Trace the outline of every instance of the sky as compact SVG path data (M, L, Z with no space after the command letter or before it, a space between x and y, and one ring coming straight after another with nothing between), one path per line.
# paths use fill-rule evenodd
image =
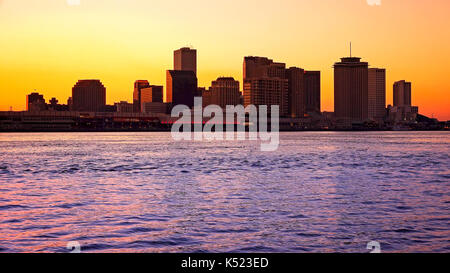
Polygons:
M100 79L107 89L107 104L119 101L132 101L133 82L138 79L148 79L151 84L165 85L165 71L173 67L173 50L186 46L197 48L199 86L210 87L211 81L220 76L231 76L242 82L243 56L264 56L289 65L322 72L322 111L333 111L333 64L342 57L349 55L349 41L353 43L353 55L361 57L373 67L387 68L387 104L392 104L392 84L398 80L412 81L412 104L418 105L421 113L444 120L450 120L449 94L450 90L450 18L450 1L445 0L266 0L21 0L0 0L0 110L25 110L25 96L35 90L43 94L46 100L56 97L62 103L66 103L74 84L80 79Z

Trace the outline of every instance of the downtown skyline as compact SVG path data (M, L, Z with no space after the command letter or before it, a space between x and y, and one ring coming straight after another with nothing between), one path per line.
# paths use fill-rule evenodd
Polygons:
M446 76L448 69L445 65L450 59L449 53L442 50L450 41L436 26L443 20L442 10L449 6L448 1L439 1L430 6L417 1L397 3L383 1L382 6L372 7L363 1L346 1L338 7L331 1L323 1L330 6L330 11L325 9L325 3L314 3L285 1L286 7L276 7L273 12L277 17L286 11L286 18L279 23L265 24L260 17L254 18L250 15L243 19L242 31L234 22L227 25L223 14L234 6L236 14L241 15L252 6L248 2L238 6L234 3L210 4L206 9L219 5L223 10L210 27L200 23L200 18L187 22L183 33L176 29L176 23L170 24L164 19L157 25L140 11L135 11L133 19L121 26L113 22L111 16L116 14L120 20L132 17L131 7L146 6L142 1L119 2L105 7L98 0L75 7L45 3L24 6L23 13L14 20L5 12L15 14L22 1L15 3L6 0L0 5L1 23L10 26L1 40L5 47L2 56L0 88L2 95L0 110L7 111L12 106L15 111L25 110L24 97L35 89L49 98L56 97L60 102L65 102L75 82L80 79L98 78L107 87L107 104L125 100L131 101L130 90L135 79L147 79L154 85L165 85L166 70L172 67L173 57L170 50L192 44L199 51L197 63L199 86L208 87L218 76L231 76L240 81L242 90L242 57L247 56L268 56L286 64L321 71L322 99L322 111L333 111L333 64L338 58L348 55L348 42L353 41L353 54L362 57L373 67L386 68L386 104L392 104L392 84L400 79L413 82L413 104L420 106L421 113L443 120L450 119L449 102L445 99L450 86ZM179 23L181 11L186 4L179 3L170 10L165 4L155 3L163 14L170 11L179 16L175 21ZM335 26L330 21L340 11L356 13L354 17L337 22ZM403 14L404 23L393 23L389 16L402 8L408 11ZM202 1L196 1L188 10L192 12L190 18L206 14L204 9L195 10ZM322 21L304 14L307 9L318 17L319 12L323 11L327 19ZM52 24L63 15L67 17L61 21L67 33L60 32L62 26ZM264 11L274 7L263 1L257 10ZM412 24L416 18L428 17L419 27ZM293 27L308 19L314 24L307 24L300 30ZM279 24L292 22L292 28L281 29ZM296 15L305 15L304 19L297 21ZM138 34L146 38L138 39L131 37ZM142 26L144 22L150 24L147 30ZM85 19L84 23L73 21L81 18ZM33 46L20 46L34 41ZM298 12L293 15L289 7ZM99 22L96 14L105 21ZM387 21L372 22L383 18ZM362 20L365 15L370 22ZM112 23L110 29L105 22ZM20 18L21 24L14 24ZM370 31L362 31L363 26ZM54 15L46 18L49 12ZM418 70L418 66L427 68Z

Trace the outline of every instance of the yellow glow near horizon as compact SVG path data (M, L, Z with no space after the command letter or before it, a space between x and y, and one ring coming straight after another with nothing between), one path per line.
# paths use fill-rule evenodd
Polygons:
M373 67L387 68L387 104L392 103L392 85L394 81L404 79L413 82L413 104L419 106L421 113L444 120L450 119L450 107L448 97L450 89L449 70L450 56L450 21L447 17L450 7L450 0L425 1L421 0L383 0L381 6L369 6L366 0L196 0L186 1L164 0L80 0L80 5L68 5L66 0L0 0L0 110L25 110L25 95L36 89L48 99L55 97L65 104L71 93L71 89L78 79L100 79L107 88L107 100L109 104L122 100L132 101L133 82L138 79L147 79L153 84L165 85L165 70L172 69L173 50L190 44L198 50L198 70L199 86L207 86L219 76L232 76L242 82L242 64L244 55L266 56L272 59L309 70L320 70L322 74L322 110L333 111L333 63L348 54L348 42L353 41L353 54L361 57Z

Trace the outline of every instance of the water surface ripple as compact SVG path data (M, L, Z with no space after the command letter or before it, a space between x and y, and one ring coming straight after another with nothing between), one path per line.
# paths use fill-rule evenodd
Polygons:
M79 241L83 252L367 252L366 246L369 241L379 241L384 252L450 252L450 134L446 132L304 132L300 133L281 133L280 148L275 152L261 152L258 142L173 142L169 133L52 133L0 134L0 252L67 252L66 246L69 241Z

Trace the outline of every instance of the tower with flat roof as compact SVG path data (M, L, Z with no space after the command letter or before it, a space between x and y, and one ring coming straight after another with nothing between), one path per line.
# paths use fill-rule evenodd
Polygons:
M342 61L334 63L334 104L335 116L338 118L344 118L349 119L355 122L362 122L368 118L368 62L361 62L361 58L355 57L345 57L340 60Z
M393 90L393 102L394 106L411 106L411 82L406 82L405 80L401 80L394 83Z
M197 50L186 47L184 47L174 51L174 66L173 70L186 71L190 71L194 72L195 75L197 75Z
M386 113L386 70L379 68L369 68L368 73L368 118L374 120L382 120Z

